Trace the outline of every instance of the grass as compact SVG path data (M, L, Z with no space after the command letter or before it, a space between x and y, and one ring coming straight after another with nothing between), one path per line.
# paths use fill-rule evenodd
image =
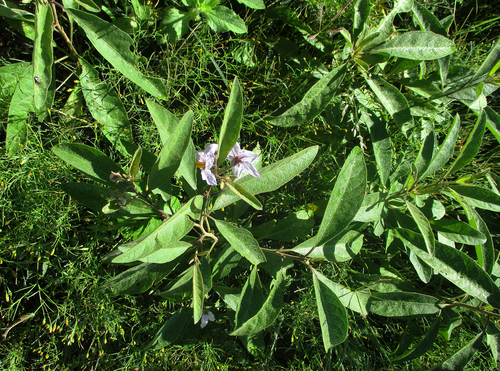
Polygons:
M458 329L450 342L441 340L424 356L407 364L389 364L387 355L395 349L408 321L376 317L353 316L348 341L325 354L315 307L314 291L305 266L295 264L284 308L265 338L266 345L260 358L253 357L239 340L228 335L231 324L221 316L196 342L145 353L145 346L175 309L172 303L160 300L148 292L141 295L113 297L100 293L99 285L125 268L103 263L103 258L122 240L117 228L119 222L79 205L59 188L60 183L83 180L81 175L52 154L49 149L57 143L74 142L96 146L124 165L128 161L112 149L87 111L77 120L67 120L60 114L72 89L76 88L74 64L63 59L58 67L58 83L63 82L50 117L42 124L30 117L29 143L14 156L2 156L0 163L0 206L1 212L0 285L3 291L0 308L0 326L4 331L24 315L34 313L33 317L13 326L0 346L0 369L11 370L105 370L199 370L318 370L322 369L417 370L429 368L461 348L479 331L475 322L464 314L465 327ZM344 116L341 107L351 99L349 91L335 98L335 109L305 126L282 130L266 123L265 117L277 109L295 103L312 84L314 73L321 65L335 64L335 59L309 46L297 30L251 11L248 18L249 34L240 38L233 34L216 34L203 24L192 24L194 31L174 45L158 45L153 35L141 31L134 34L135 47L145 58L140 66L142 71L165 79L170 98L165 107L177 114L191 108L195 115L194 140L199 150L208 142L215 142L222 120L222 111L228 100L228 84L236 75L244 85L245 112L241 141L249 148L260 147L263 164L275 162L313 144L322 146L314 163L302 174L277 192L259 197L266 211L246 217L248 222L277 219L326 199L349 150L369 134L361 128L354 134L355 117ZM500 33L494 14L483 4L474 9L475 2L464 2L458 9L453 34L458 50L456 60L473 67L477 66ZM98 70L102 79L108 82L119 92L133 126L134 138L145 148L160 150L160 139L146 109L144 93L95 54L89 51L84 55ZM281 5L295 8L312 28L319 31L351 25L351 8L334 19L345 4L335 1L282 1ZM349 283L351 271L366 269L359 261L321 267L342 282ZM1 54L1 64L30 59L29 51L9 44L10 48ZM298 55L283 57L275 39L285 35L299 44ZM484 347L467 367L477 370L494 369L489 352ZM380 266L385 260L383 242L372 235L367 251ZM494 141L479 160L479 166L490 166L498 173L496 145ZM374 23L393 7L390 3L373 3ZM398 156L414 151L398 137ZM449 14L449 2L436 2L437 13ZM212 295L208 301L219 311L225 311L225 306ZM239 62L245 53L255 63L250 68ZM339 34L332 37L333 45L344 45ZM9 36L26 42L21 36L9 29ZM267 242L264 247L279 248L279 243ZM426 329L432 324L421 318L422 328ZM83 50L88 47L77 41L77 47ZM317 15L322 5L322 20ZM245 278L243 270L240 279L243 284ZM495 97L491 105L499 105Z

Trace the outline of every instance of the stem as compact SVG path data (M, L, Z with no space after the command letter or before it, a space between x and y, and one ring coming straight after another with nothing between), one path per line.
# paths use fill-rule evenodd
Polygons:
M53 0L50 2L52 13L53 13L54 21L53 27L56 27L58 31L62 36L68 46L68 47L70 51L70 56L74 61L78 61L79 56L71 41L63 29L58 20L56 8L56 5L60 7L64 10L64 8L61 4L57 3Z

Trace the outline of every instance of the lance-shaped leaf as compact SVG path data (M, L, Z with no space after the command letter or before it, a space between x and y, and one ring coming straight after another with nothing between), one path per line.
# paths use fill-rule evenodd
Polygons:
M183 241L176 242L164 245L159 244L154 246L156 250L150 251L145 250L143 254L136 259L137 260L144 262L159 264L165 263L174 260L185 253L193 244ZM115 263L117 261L112 261Z
M33 66L34 102L35 112L43 117L52 106L55 94L55 80L53 62L53 51L52 47L53 37L53 29L54 19L51 6L48 2L37 1L36 5L35 20L35 37L33 51Z
M148 345L147 348L152 350L161 349L169 345L181 345L186 343L191 339L197 338L199 332L201 328L194 325L192 320L193 316L192 312L188 307L184 306L177 310L166 322Z
M261 0L236 0L240 3L245 5L250 8L255 9L264 9L266 8L264 2Z
M114 263L121 263L132 262L143 258L168 245L176 243L192 229L194 223L190 218L197 220L199 218L203 201L201 195L193 198L189 201L171 217L157 228L153 232L134 241L119 246L119 248L124 254L120 255L113 260Z
M414 124L413 117L411 114L408 102L402 93L398 89L381 78L373 75L369 77L365 75L365 79L370 87L384 107L393 118L397 126L401 128L404 134L406 134L408 130L412 128Z
M258 199L243 188L240 184L233 182L229 180L230 181L224 182L225 186L229 187L233 193L240 197L243 200L251 206L258 210L262 210L262 205Z
M129 176L131 177L135 177L139 169L140 163L141 163L142 151L142 147L138 147L134 154L129 167Z
M432 60L442 58L455 52L456 48L453 41L443 36L430 31L410 31L402 34L371 50L370 53L375 53L413 60Z
M253 266L251 273L246 282L241 293L237 308L236 310L235 325L237 327L244 323L257 314L263 305L266 299L264 293L260 279L258 274L258 270L257 266Z
M344 306L339 299L332 288L332 282L319 272L314 270L313 273L313 280L316 302L319 316L319 320L322 332L322 337L326 353L330 349L344 342L347 337L348 329L348 322L346 310Z
M118 184L118 185L110 180L111 171L122 174L126 174L118 165L102 152L92 147L76 143L64 143L53 147L52 148L52 152L69 164L82 172L91 178L99 182L114 188L119 188L123 186L123 184Z
M79 10L66 8L66 12L71 15L85 32L90 41L101 55L112 65L125 76L146 91L159 99L167 100L167 92L164 85L160 79L144 76L136 67L139 58L130 51L133 41L127 34L112 24L105 21L96 16L90 14Z
M103 133L111 143L119 149L122 153L127 153L121 144L121 139L133 142L132 132L132 128L125 108L115 89L106 83L101 81L97 70L89 63L82 58L79 59L83 71L80 75L80 80L84 97L93 118L99 123Z
M472 358L477 350L482 346L482 341L484 336L484 332L482 332L473 339L465 346L445 361L439 365L432 368L428 371L434 371L463 370L467 364Z
M460 152L456 159L447 171L444 177L446 177L468 165L477 154L482 143L482 139L485 131L486 125L486 114L482 112L468 138L466 143L463 148Z
M486 123L487 127L497 140L500 144L500 115L496 112L490 107L486 107L484 110L486 117L487 122Z
M439 232L443 236L450 240L458 243L462 243L472 245L481 244L486 242L486 238L483 234L466 223L458 220L452 219L443 219L439 220L429 220L430 225L434 231Z
M437 336L439 331L440 321L441 320L437 319L426 332L424 336L416 346L400 355L391 359L392 362L404 362L409 361L422 356L432 347Z
M387 132L385 121L380 119L374 112L362 106L361 111L361 121L365 123L369 131L372 142L378 173L383 187L386 184L390 174L393 148L390 138Z
M419 179L423 179L426 177L431 175L442 168L448 161L452 155L454 151L455 145L459 134L460 128L460 118L458 114L457 114L454 119L449 132L444 140L435 156L433 157L425 171L420 175L419 174Z
M397 291L384 293L378 292L372 292L369 302L369 308L370 312L383 316L390 317L409 317L426 315L436 313L445 307L439 300L432 296L411 292L405 292Z
M146 100L146 104L160 135L161 141L163 145L167 144L169 139L173 135L176 128L178 127L180 120L167 109L150 100ZM183 156L178 170L180 174L189 184L194 190L196 187L195 147L191 138Z
M182 302L192 298L194 266L192 265L185 270L170 282L166 288L166 290L157 294L164 299L169 300L175 302Z
M427 218L419 208L409 202L405 200L407 206L414 220L424 239L427 251L433 257L435 250L435 238L430 224Z
M412 9L414 17L419 24L422 30L431 31L442 36L446 37L447 33L446 29L436 17L426 8L422 5L415 1ZM450 56L446 56L446 57L438 59L438 65L441 82L441 86L444 86L446 79L448 71L449 66Z
M474 80L480 79L494 74L500 66L500 38L499 38L486 58L480 67L476 72L473 79Z
M432 159L435 154L437 148L435 132L432 129L428 134L424 140L419 152L415 161L415 168L418 175L422 173L427 169L430 164Z
M231 31L238 34L246 33L247 29L244 21L234 12L230 9L224 6L217 6L207 9L202 9L202 14L206 17L207 23L215 32L224 32Z
M243 94L241 85L238 78L235 76L231 87L231 91L228 103L225 109L224 116L219 139L219 146L217 162L219 166L225 161L227 156L237 141L241 129L243 110Z
M366 190L367 182L367 177L366 168L362 151L359 147L355 147L346 160L339 174L333 189L320 226L317 233L315 244L320 245L333 238L345 229L354 218L362 204Z
M333 281L329 281L328 286L330 290L332 290L339 299L343 306L347 308L364 316L368 316L369 308L370 292L366 289L355 290L351 290Z
M272 191L280 187L288 182L305 169L313 160L318 150L318 146L314 146L305 149L289 157L265 167L260 170L261 179L255 178L251 176L245 176L235 182L243 186L248 192L254 195ZM221 194L214 203L214 211L238 201L241 198L228 190Z
M285 285L285 282L282 270L278 271L276 279L274 279L272 288L265 302L256 314L243 323L239 323L238 326L230 335L234 336L249 335L257 333L272 325L272 324L276 319L283 305L283 293Z
M422 235L406 229L398 229L397 233L404 242L407 247L414 251L416 255L435 270L435 271L470 295L477 298L483 302L498 308L500 307L500 290L495 284L490 277L474 260L464 253L454 248L444 244L436 242L435 256L431 256L426 250L424 241Z
M463 185L450 185L449 188L453 191L459 194L463 199L469 206L494 211L500 211L500 195L483 187Z
M257 241L255 240L250 232L244 228L239 228L229 223L218 220L215 220L216 225L220 232L238 253L249 260L253 264L257 265L257 264L267 261Z
M357 231L351 230L342 232L332 239L324 243L325 244L316 245L316 241L317 237L315 236L303 242L292 249L294 251L305 256L314 246L314 249L308 256L315 259L325 259L334 262L342 262L347 261L355 257L361 249L363 244L363 235Z
M20 66L16 78L16 82L8 110L8 115L6 137L6 153L10 155L14 154L26 143L28 130L26 121L29 112L34 111L33 96L33 65L24 65ZM4 81L4 74L1 75L2 81Z
M201 318L203 311L204 291L202 274L199 266L199 262L195 262L193 269L194 269L193 274L193 298L192 302L193 314L194 324L198 323Z
M179 167L181 161L188 146L192 129L194 118L193 111L188 111L179 123L166 143L164 143L162 151L160 153L156 162L152 168L148 183L149 190L153 190L170 181Z
M411 249L410 251L409 258L417 274L422 282L427 283L429 282L432 277L433 273L433 271L431 267L420 259Z
M492 352L494 365L497 366L500 361L500 332L496 325L492 321L488 321L487 329L486 331L487 343L490 348Z
M303 97L301 101L290 108L280 115L275 117L267 117L266 119L271 124L277 126L286 127L297 126L310 121L323 112L332 99L337 93L338 88L343 80L347 67L344 65L333 70L327 75L323 77L311 87Z
M365 27L366 22L369 16L371 7L369 0L357 0L354 5L353 27L352 34L352 42L355 44L357 41L359 36L362 32Z
M241 261L242 257L230 244L225 244L224 246L215 259L212 260L212 281L219 281L230 273L232 269L238 266L240 261Z
M453 330L462 324L462 318L459 313L458 313L450 307L446 307L441 311L441 315L442 319L439 331L440 335L447 341L449 341Z

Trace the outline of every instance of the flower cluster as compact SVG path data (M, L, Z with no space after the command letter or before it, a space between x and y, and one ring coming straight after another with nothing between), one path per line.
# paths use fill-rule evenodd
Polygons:
M248 150L241 149L239 143L237 142L228 154L227 159L231 164L231 167L234 175L239 179L243 174L247 173L257 178L261 178L259 173L253 164L258 159L258 154ZM212 168L214 166L216 158L215 154L218 149L218 144L208 144L204 151L197 151L196 156L196 167L201 168L201 175L203 180L207 182L208 185L215 186L217 185L216 175L213 173Z

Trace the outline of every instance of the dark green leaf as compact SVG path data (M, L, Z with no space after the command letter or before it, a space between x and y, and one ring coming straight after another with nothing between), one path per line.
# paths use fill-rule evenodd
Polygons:
M500 144L500 115L496 112L490 107L486 107L484 111L486 115L486 126L495 137Z
M303 239L309 234L314 226L314 213L310 210L301 210L286 217L278 222L269 232L265 234L265 238L277 240L285 242L290 242L296 239Z
M152 341L148 344L147 349L155 350L164 348L169 345L180 345L185 343L187 339L196 338L200 330L200 327L193 324L192 317L192 311L187 307L182 307L174 313L162 327L155 336Z
M450 185L449 188L457 193L461 196L466 203L472 207L477 207L483 209L494 211L500 211L500 195L494 192L482 187L477 186L461 185Z
M430 225L434 231L438 232L445 237L450 240L455 242L467 244L472 245L481 244L486 242L486 237L480 232L472 227L468 224L457 220L451 219L443 219L439 220L430 220Z
M487 329L486 332L487 342L492 352L494 365L497 366L500 360L500 332L496 325L492 321L488 321Z
M354 5L353 29L352 32L352 43L356 43L360 34L361 34L364 28L370 13L371 6L369 0L357 0Z
M253 266L251 273L246 282L241 293L236 311L235 324L236 327L244 323L257 314L266 300L259 276L257 266Z
M212 270L213 273L212 278L213 281L219 281L223 278L228 275L233 268L237 267L242 257L230 244L226 244L223 248L219 253L215 259Z
M277 126L286 127L297 126L309 122L322 112L323 112L337 92L346 72L346 64L333 70L327 75L323 77L310 88L299 103L296 104L280 115L275 117L267 117L266 119L271 124Z
M407 201L405 201L408 208L422 235L424 239L427 251L432 257L435 252L435 238L428 219L426 217L416 206L412 204Z
M430 164L432 159L435 154L437 147L436 141L436 137L434 131L430 131L429 133L423 142L418 155L415 161L415 167L417 172L418 178L421 178L420 174L425 173Z
M389 292L385 293L379 292L372 292L369 302L369 311L381 316L392 317L409 317L426 315L436 313L445 307L440 301L432 296L411 292L397 292Z
M288 182L305 169L313 160L318 150L318 146L313 146L305 149L289 157L265 167L260 170L261 179L255 178L249 175L240 178L236 182L243 186L249 193L255 195L275 190ZM231 204L241 199L232 192L228 190L221 194L215 201L213 209L216 210Z
M426 333L419 343L412 349L395 358L391 359L391 361L396 362L406 362L422 356L432 347L439 331L440 321L441 320L437 319L426 332Z
M479 78L493 75L500 66L500 40L499 38L480 67L475 74L474 79L479 79Z
M428 371L450 371L463 370L466 365L470 361L477 350L481 347L484 334L484 332L479 334L464 347L454 354L440 365L436 366Z
M332 288L332 282L320 273L314 270L313 273L313 281L317 308L319 315L319 320L322 332L322 337L326 353L330 349L342 343L346 340L348 331L348 320L346 311L344 306L339 299Z
M216 225L220 232L238 253L249 260L251 263L256 265L266 261L265 257L258 243L249 231L243 228L239 228L228 223L219 220L215 220Z
M440 335L447 341L450 340L453 329L454 329L461 325L462 319L460 315L450 307L447 307L442 310L441 315L442 319L439 331Z
M201 318L203 311L204 291L202 274L199 266L199 262L195 262L193 269L194 269L193 274L193 298L192 303L194 324L198 323Z

